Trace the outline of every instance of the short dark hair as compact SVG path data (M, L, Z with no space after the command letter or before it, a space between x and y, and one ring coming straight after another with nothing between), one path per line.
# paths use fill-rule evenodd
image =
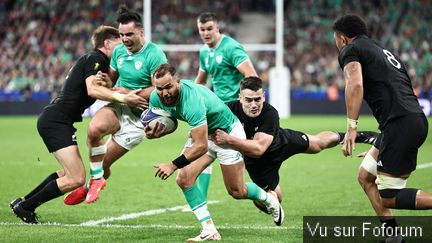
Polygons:
M243 79L240 84L240 90L249 89L253 91L257 91L260 89L262 89L262 80L258 77L254 76L250 76Z
M134 22L136 27L138 27L142 28L143 26L142 22L142 18L140 14L136 12L129 11L128 7L124 4L120 5L118 10L117 13L117 22L121 24L127 24L131 22Z
M367 35L367 26L364 20L358 16L354 15L345 15L336 20L333 25L333 30L335 31L343 34L350 38L352 38L361 35Z
M207 22L212 21L217 22L218 20L216 14L215 14L211 12L203 12L205 13L201 13L198 17L197 20L198 22L203 24Z
M119 29L113 28L115 27L102 25L95 30L94 31L91 38L92 43L94 48L100 48L104 46L104 41L108 39L113 39L120 38L120 36L118 30Z
M176 73L176 69L170 64L161 64L155 71L153 75L154 78L160 78L164 76L168 73L172 76L174 77Z

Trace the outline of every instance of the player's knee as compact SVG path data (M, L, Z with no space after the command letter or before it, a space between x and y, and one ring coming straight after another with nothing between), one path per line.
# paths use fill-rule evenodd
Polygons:
M110 177L111 173L110 167L104 167L104 173L103 177L106 179L108 179Z
M375 185L376 176L373 175L364 169L360 169L358 175L357 180L358 178L358 182L363 188L367 186Z
M419 191L418 189L410 188L404 188L402 189L384 189L379 191L381 198L382 206L389 208L402 209L415 209L416 207L416 198Z
M183 176L179 176L176 178L176 182L179 187L184 190L185 189L186 189L192 186L195 181L196 180L190 180L192 179Z
M97 126L90 124L87 130L87 137L89 142L96 140L100 140L100 138L102 138L104 134L104 131L98 126Z

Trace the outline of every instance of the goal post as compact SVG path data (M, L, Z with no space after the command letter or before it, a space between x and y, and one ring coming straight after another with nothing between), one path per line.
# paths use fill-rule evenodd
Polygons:
M271 51L275 52L276 59L276 63L275 67L270 68L269 75L269 103L273 105L278 111L281 118L289 117L291 115L290 102L290 83L291 79L290 71L284 64L283 59L284 55L283 36L284 27L283 23L284 19L283 4L283 0L276 0L276 17L275 19L276 43L264 44L256 44L242 43L247 52L258 51ZM159 44L163 51L168 52L198 52L202 46L202 44ZM146 37L151 40L152 27L151 22L151 6L152 0L143 0L143 17L145 33Z

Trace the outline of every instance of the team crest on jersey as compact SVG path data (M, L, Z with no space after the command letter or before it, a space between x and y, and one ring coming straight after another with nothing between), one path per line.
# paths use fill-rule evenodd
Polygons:
M136 61L135 63L135 67L137 70L141 69L142 65L142 62L140 61Z
M98 62L96 62L94 68L94 70L98 70L100 65Z
M118 66L120 67L123 63L123 58L119 58L118 61Z
M216 61L219 65L222 61L223 59L223 56L221 55L217 56L216 57Z

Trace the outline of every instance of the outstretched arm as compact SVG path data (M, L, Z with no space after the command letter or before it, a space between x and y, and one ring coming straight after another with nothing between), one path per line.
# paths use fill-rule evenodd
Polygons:
M232 136L223 131L218 128L212 136L212 140L218 145L230 145L233 149L238 151L248 156L253 158L257 158L261 157L271 144L273 140L273 136L263 132L259 132L255 133L253 139L242 139Z
M193 141L194 141L192 146L184 150L184 151L178 158L174 159L172 163L161 164L153 165L156 169L155 177L159 177L163 180L166 180L176 169L181 168L185 166L199 158L203 155L208 151L208 128L206 123L200 126L192 129L190 134Z
M344 68L344 73L346 85L345 90L345 100L347 112L347 134L344 140L343 147L342 149L344 156L352 156L352 150L355 149L355 141L357 134L357 124L359 116L359 112L361 107L363 96L363 89L362 70L361 63L353 61L347 64Z

